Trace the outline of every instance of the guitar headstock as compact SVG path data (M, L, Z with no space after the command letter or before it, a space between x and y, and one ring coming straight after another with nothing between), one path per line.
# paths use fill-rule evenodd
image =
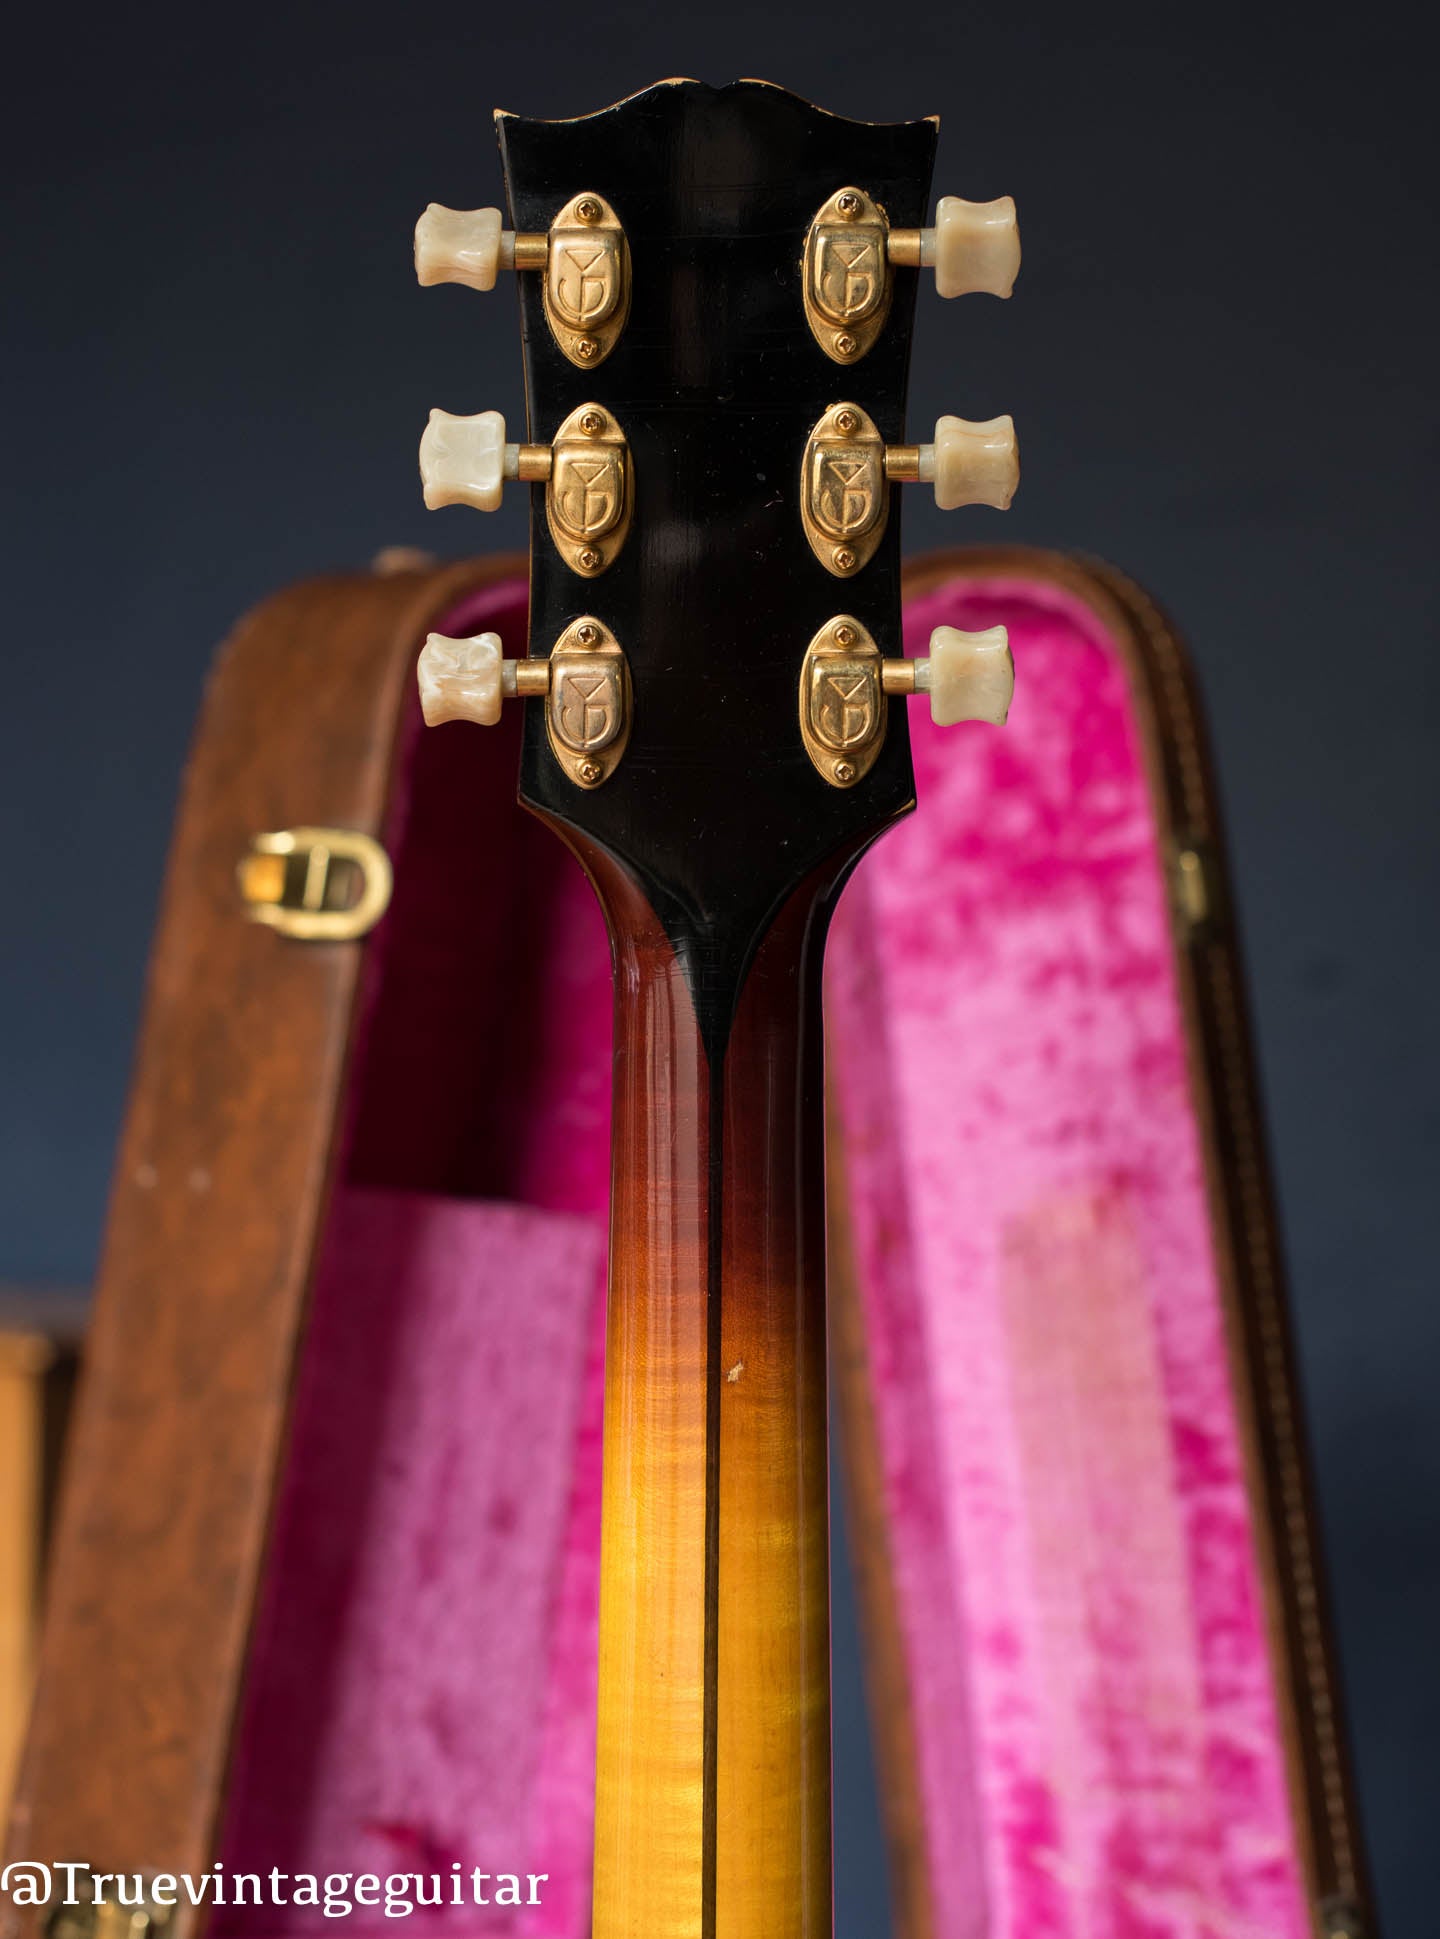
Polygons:
M766 83L664 82L599 113L563 122L497 116L511 215L429 209L416 232L420 279L492 287L503 268L517 272L525 350L529 442L515 442L498 416L433 416L421 449L427 502L494 507L508 478L533 485L529 658L506 663L495 640L429 642L420 672L427 719L498 719L504 697L527 698L519 793L585 853L602 850L639 884L699 985L730 993L774 915L805 882L838 882L867 844L914 802L904 694L929 691L937 718L1004 718L1011 675L1003 634L937 638L928 662L901 658L900 501L905 484L932 485L941 504L1008 503L1017 475L1011 422L944 419L921 444L906 443L906 386L919 273L933 265L941 295L982 288L1007 295L1018 261L1013 204L942 201L935 226L925 227L938 123L866 124L838 118Z

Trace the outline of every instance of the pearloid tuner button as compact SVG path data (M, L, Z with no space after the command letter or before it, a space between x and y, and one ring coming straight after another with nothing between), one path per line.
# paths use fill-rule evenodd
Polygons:
M930 696L932 719L941 727L972 719L999 725L1005 722L1014 692L1014 669L1006 628L1001 626L974 633L944 626L932 630L929 657L887 659L881 664L882 690L889 696L913 696L924 692Z
M940 727L971 719L999 725L1005 722L1014 692L1014 668L1006 627L999 626L975 633L943 625L931 633L929 657L916 661L916 691L930 693L932 719Z
M512 660L503 658L500 637L492 632L468 637L454 638L430 632L420 655L417 670L422 712L427 726L462 718L485 726L498 723L505 698L543 696L550 691L551 669L547 659Z
M983 291L1004 298L1010 296L1021 263L1015 201L1007 196L977 204L958 197L942 197L937 204L935 228L921 232L920 262L934 267L936 293L945 298Z
M420 468L426 506L432 509L459 502L487 512L498 509L504 481L519 476L519 446L506 443L504 415L493 411L471 416L459 416L433 409L420 444Z
M933 444L919 446L918 478L933 483L937 505L944 510L980 503L1002 510L1009 506L1019 483L1018 449L1012 418L1008 414L976 423L956 416L942 416L936 423Z
M452 281L483 292L494 288L500 268L514 266L514 234L503 230L501 213L496 207L462 212L432 202L416 224L414 248L417 279L423 287Z
M423 716L427 726L461 718L485 725L497 724L501 716L506 667L499 636L491 631L474 637L452 638L434 632L428 635L418 661L418 681Z

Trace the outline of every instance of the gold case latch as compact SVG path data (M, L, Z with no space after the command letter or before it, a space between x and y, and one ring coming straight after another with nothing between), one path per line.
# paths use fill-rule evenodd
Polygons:
M318 826L258 833L236 870L248 917L291 937L306 941L351 940L364 936L379 920L390 902L393 880L390 858L375 839L358 831Z

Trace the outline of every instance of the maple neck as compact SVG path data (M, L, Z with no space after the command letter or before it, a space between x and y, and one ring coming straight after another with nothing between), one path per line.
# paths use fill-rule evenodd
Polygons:
M686 973L670 939L626 876L594 853L589 857L616 945L614 1168L606 1380L594 1922L595 1937L828 1939L831 1929L830 1684L821 972L824 932L843 871L833 870L792 897L754 956L724 1048L708 1057Z

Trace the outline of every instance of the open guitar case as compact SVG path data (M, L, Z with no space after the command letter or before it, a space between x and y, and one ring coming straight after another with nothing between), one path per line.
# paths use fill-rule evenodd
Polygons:
M610 963L598 906L569 852L515 804L516 728L420 730L413 666L427 628L525 640L524 568L510 559L318 581L280 593L239 626L212 675L180 805L53 1559L37 1697L11 1825L11 1855L128 1871L447 1872L452 1865L548 1875L540 1906L417 1913L426 1931L579 1939L588 1931L608 1156ZM907 575L910 650L938 624L1009 627L1019 682L1009 726L940 732L911 712L919 809L863 861L840 903L828 960L833 1361L897 1929L903 1939L1297 1939L1372 1932L1341 1742L1270 1197L1212 786L1183 651L1145 596L1109 570L1030 550L974 550L922 559ZM384 897L384 856L345 843L356 832L379 841L394 868L390 907L363 940L277 934L289 916ZM208 1914L224 1939L282 1939L321 1929L321 1911L243 1905Z

